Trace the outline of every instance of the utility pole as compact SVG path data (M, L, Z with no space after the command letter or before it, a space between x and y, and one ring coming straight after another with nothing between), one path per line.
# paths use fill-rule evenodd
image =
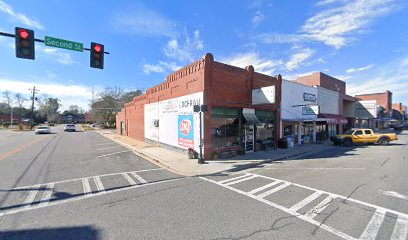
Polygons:
M32 104L31 108L30 121L30 130L31 132L33 125L32 127L33 123L33 119L34 105L36 91L40 91L38 90L36 90L35 87L34 85L33 89L28 89L32 91Z

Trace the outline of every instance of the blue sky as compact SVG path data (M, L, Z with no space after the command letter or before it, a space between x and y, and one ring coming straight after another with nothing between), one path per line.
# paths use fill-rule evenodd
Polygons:
M360 93L382 92L388 89L394 93L393 101L408 103L408 21L407 2L402 0L329 0L313 1L291 0L281 1L277 0L173 1L102 1L65 1L30 0L0 0L0 31L13 33L16 26L34 29L36 38L50 36L80 42L89 47L92 41L102 43L110 54L105 56L105 70L89 68L89 52L78 52L48 47L36 42L36 61L17 59L14 52L14 39L0 36L0 91L8 90L29 95L28 89L34 85L46 96L61 98L64 110L75 103L87 110L92 94L92 88L98 90L108 86L119 86L125 89L146 89L163 81L168 74L202 57L206 52L214 54L215 60L242 67L252 64L256 71L271 75L281 74L284 79L292 80L299 76L321 71L347 82L347 92L352 95Z

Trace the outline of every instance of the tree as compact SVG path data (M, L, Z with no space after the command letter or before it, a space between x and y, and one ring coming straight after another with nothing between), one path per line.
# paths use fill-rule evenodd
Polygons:
M39 105L38 116L40 116L44 118L49 122L55 122L58 116L58 110L61 105L59 99L46 96L40 96L37 101Z
M10 91L6 90L4 91L3 92L3 97L6 103L8 108L11 108L11 104L12 100Z
M97 99L91 104L91 108L92 116L95 120L98 119L102 119L107 126L114 127L116 122L116 113L122 109L125 103L132 101L134 97L135 97L140 95L144 93L140 90L133 90L126 92L119 87L108 87L101 91L98 95Z
M24 96L20 93L16 93L15 96L15 98L17 102L19 108L22 108L22 106L27 99L23 97Z

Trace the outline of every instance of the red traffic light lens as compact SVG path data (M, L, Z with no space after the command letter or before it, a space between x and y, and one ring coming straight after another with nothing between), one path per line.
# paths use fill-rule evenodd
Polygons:
M99 53L100 51L101 53L102 47L99 45L95 45L94 48L95 51Z
M21 29L19 31L20 38L21 37L25 39L27 39L29 37L29 33L25 30Z

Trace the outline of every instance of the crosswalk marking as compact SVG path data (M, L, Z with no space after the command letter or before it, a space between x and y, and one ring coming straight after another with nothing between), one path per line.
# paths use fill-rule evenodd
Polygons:
M38 189L40 186L41 185L37 185L33 186L31 191L29 193L27 197L23 203L24 206L25 204L24 208L29 208L32 203L33 202L38 191Z
M261 194L257 195L257 197L261 198L265 198L265 197L277 192L278 191L279 191L291 185L292 184L288 182L284 182L284 183L276 187Z
M135 172L130 172L137 180L144 184L148 182L139 175Z
M391 236L391 240L406 240L408 237L408 218L403 218L399 216L397 220L396 221L395 226L393 232Z
M323 194L320 192L314 192L314 193L304 199L298 203L289 208L291 210L295 212L296 212L311 202L316 199Z
M219 182L220 184L224 184L230 181L233 181L239 179L244 178L250 175L248 174L244 174L246 175L243 175L236 177L220 181Z
M46 185L46 190L44 192L42 197L40 201L41 202L40 205L42 206L46 206L49 202L52 195L54 188L55 183L54 185L54 183L50 183Z
M88 178L84 178L82 179L83 191L85 195L91 195L91 189Z
M128 181L130 185L136 185L137 183L130 177L128 173L122 173L122 176Z
M377 209L374 213L370 221L361 235L359 239L362 240L375 240L375 239L380 228L385 217L385 212L381 211Z
M263 186L252 190L247 193L249 194L254 194L264 190L271 187L283 182L279 181L276 181L274 182L273 182L269 184Z
M242 178L238 180L226 183L225 185L229 186L235 184L245 181L247 181L251 179L256 178L256 176L250 176L246 178Z
M325 209L325 208L336 198L330 195L323 200L317 205L306 213L305 216L312 219L315 217Z
M94 178L93 176L93 179L97 188L98 191L100 192L105 191L105 189L103 185L99 176L95 176Z

